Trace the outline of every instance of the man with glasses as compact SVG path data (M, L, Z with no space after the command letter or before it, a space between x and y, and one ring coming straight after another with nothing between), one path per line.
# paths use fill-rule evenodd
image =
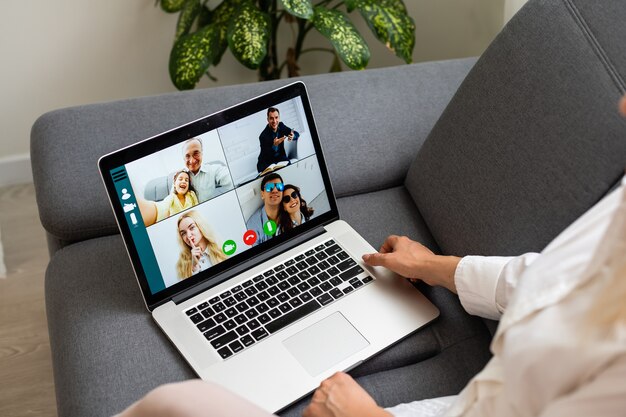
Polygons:
M280 175L276 173L272 173L263 177L261 184L261 198L264 204L250 216L246 224L247 230L254 230L258 236L255 245L266 241L272 237L280 233L280 213L283 195L284 183Z
M218 164L202 163L203 153L203 146L202 141L198 138L191 138L184 142L183 147L183 156L185 164L190 173L191 181L199 202L203 202L232 189L233 185L229 171L226 166Z

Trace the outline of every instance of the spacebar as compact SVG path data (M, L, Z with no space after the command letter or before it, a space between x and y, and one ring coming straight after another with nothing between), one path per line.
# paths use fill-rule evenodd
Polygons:
M312 300L307 303L296 309L284 315L269 323L265 326L266 330L271 334L272 334L281 329L302 318L316 310L320 308L321 306L316 300Z

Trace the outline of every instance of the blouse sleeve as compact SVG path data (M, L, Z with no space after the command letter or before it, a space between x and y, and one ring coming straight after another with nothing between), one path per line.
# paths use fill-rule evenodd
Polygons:
M499 319L506 308L520 277L526 269L540 254L534 253L528 253L517 257L499 257L467 256L462 259L457 267L454 278L457 290L461 303L466 311L471 314L490 319Z

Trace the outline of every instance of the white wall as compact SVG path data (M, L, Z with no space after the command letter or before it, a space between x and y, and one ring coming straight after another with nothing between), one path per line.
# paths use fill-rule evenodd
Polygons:
M63 107L175 91L168 76L168 61L177 15L169 15L154 6L155 0L110 0L102 2L78 0L3 0L0 18L0 50L2 54L0 120L2 135L0 142L0 186L5 176L1 170L5 162L26 161L28 156L30 128L37 117L47 111ZM422 61L479 55L502 27L503 1L483 0L404 0L417 25L414 61ZM256 81L256 73L240 66L228 52L219 67L210 70L220 81L215 83L205 78L199 86L203 87ZM360 17L355 17L372 51L371 68L403 63L375 40ZM312 53L304 56L300 64L303 74L325 71L331 66L330 54ZM309 42L327 46L326 40L312 30Z

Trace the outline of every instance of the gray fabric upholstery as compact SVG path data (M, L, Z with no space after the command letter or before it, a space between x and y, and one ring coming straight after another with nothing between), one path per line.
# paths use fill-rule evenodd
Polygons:
M389 233L406 234L440 253L513 255L541 248L576 217L594 204L623 173L626 158L626 122L617 116L615 106L618 96L625 91L626 57L622 52L626 31L626 4L621 0L530 0L477 62L473 59L410 65L392 68L305 77L342 216L376 248ZM47 231L52 258L46 274L46 301L59 416L112 416L158 384L192 378L193 373L147 314L119 235L115 225L95 164L101 155L291 81L280 81L202 90L63 109L43 115L31 129L31 155L40 216ZM419 287L442 311L436 321L351 372L383 406L429 397L456 393L488 361L490 333L483 321L464 312L457 297L442 288ZM305 399L281 413L286 416L300 415Z
M223 87L84 106L54 111L41 116L34 124L31 134L31 158L41 220L46 230L61 241L76 241L116 233L117 228L97 170L97 160L102 155L273 89L294 80L280 80L272 82ZM336 194L340 196L379 189L401 184L415 153L475 60L469 59L431 63L365 71L303 77L308 89ZM70 180L74 187L64 187Z
M587 0L531 1L507 26L480 59L467 77L420 150L407 176L406 185L442 252L453 254L511 255L540 250L563 229L601 198L623 173L626 159L625 122L616 112L616 103L623 92L626 69L623 39L626 8L623 1L611 0L600 3ZM581 21L584 15L591 15L589 20Z

